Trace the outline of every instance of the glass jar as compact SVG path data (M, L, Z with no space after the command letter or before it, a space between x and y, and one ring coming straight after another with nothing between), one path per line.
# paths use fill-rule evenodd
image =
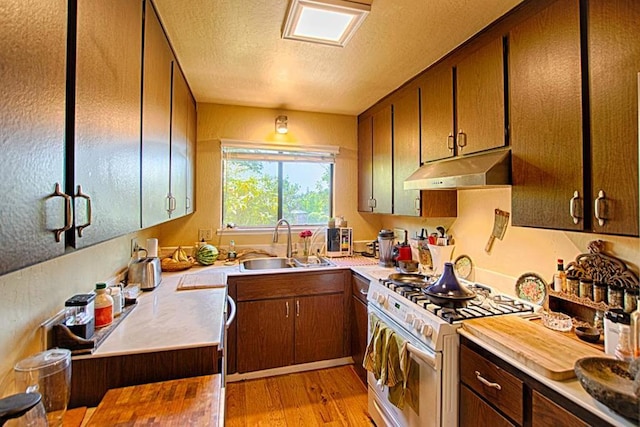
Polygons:
M607 285L601 282L594 282L593 287L593 301L596 303L604 302L605 304L607 301Z
M611 307L623 307L623 288L613 284L608 285L608 305Z
M593 282L591 279L585 278L581 278L579 281L579 296L586 299L593 300Z
M639 293L637 288L624 288L624 312L628 313L632 313L636 308L636 301Z
M579 294L579 279L576 277L572 276L568 276L567 279L567 289L569 294L572 295L578 296Z

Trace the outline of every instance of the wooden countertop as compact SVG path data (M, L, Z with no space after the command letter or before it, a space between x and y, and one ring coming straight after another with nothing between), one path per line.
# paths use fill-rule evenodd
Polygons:
M116 425L139 426L145 425L178 426L194 425L199 426L221 426L224 422L224 390L221 386L221 374L203 376L120 388L109 390L89 420L86 426L112 426Z

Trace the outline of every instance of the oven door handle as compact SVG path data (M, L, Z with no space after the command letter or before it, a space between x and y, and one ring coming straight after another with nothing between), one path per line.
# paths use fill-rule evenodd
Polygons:
M439 368L436 358L423 351L411 344L407 342L407 350L429 365L435 370L439 370L440 366Z

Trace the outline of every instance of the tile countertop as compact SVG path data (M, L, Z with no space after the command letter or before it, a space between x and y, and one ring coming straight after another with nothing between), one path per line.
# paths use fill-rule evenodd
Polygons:
M74 359L102 357L199 347L219 345L223 337L224 319L227 291L226 286L214 288L176 291L181 275L193 272L189 271L173 273L163 272L161 284L155 290L142 292L134 309L109 335L93 354L74 356ZM197 268L198 273L204 273L209 268ZM225 271L217 267L215 271Z

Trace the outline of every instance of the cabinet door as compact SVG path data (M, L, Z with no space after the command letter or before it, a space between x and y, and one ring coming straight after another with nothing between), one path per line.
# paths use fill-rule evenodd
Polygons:
M145 228L168 220L168 201L167 196L170 191L169 175L170 165L170 139L172 68L173 56L157 16L151 3L147 3L145 20L144 49L143 95L142 108L142 227Z
M186 206L187 200L187 150L188 128L188 119L189 103L191 95L187 84L178 64L174 60L173 67L172 102L171 116L170 182L170 199L169 218L176 218L185 215L187 210Z
M537 427L552 427L560 425L564 427L585 427L589 425L568 411L534 390L532 393L532 426Z
M464 385L460 384L460 391L459 414L459 426L498 427L517 426L510 421Z
M190 94L188 102L187 144L187 177L186 210L186 214L192 214L195 210L195 182L196 162L197 117L196 102Z
M453 156L453 118L454 114L453 107L453 82L452 67L445 65L437 65L425 72L421 84L422 128L421 161L426 162L445 158Z
M75 247L83 247L140 229L140 130L142 23L142 0L104 0L99 1L79 1L77 5L77 32L75 106L75 138L69 141L73 155L68 158L68 167L73 169L74 182L67 182L67 190L75 194ZM82 198L83 193L91 199Z
M61 197L50 197L57 183L64 192L65 95L66 73L67 2L60 0L42 0L26 2L16 1L4 2L0 10L2 64L0 68L2 77L2 102L0 106L0 150L0 189L3 199L0 205L0 275L63 254L65 249L64 234L58 243L52 230L65 227L65 203Z
M373 170L372 131L373 121L372 116L359 119L358 128L358 212L372 212L372 207L370 203L373 196Z
M392 203L393 173L392 175L392 106L390 105L373 115L372 133L373 149L373 195L374 203L373 212L378 213L392 213L393 208Z
M290 365L294 363L293 343L294 335L294 307L292 298L284 299L262 300L237 303L237 334L239 338L237 342L237 364L238 372L248 372Z
M581 204L584 197L583 172L582 97L581 85L580 38L580 18L577 0L560 0L517 26L509 33L509 71L512 160L512 225L571 230L582 230L584 226ZM570 203L575 192L577 196L574 206L575 223L570 213Z
M338 358L345 356L344 341L344 295L343 293L302 297L295 298L295 364Z
M467 56L458 63L456 69L457 130L456 139L458 154L469 154L493 148L505 146L504 81L503 50L503 40L499 38L484 46Z
M592 228L594 232L638 236L638 74L640 70L640 25L640 3L632 0L590 0L588 4L588 27L589 99L591 125L592 199L594 216L597 202L599 217L607 218L602 225L594 217ZM604 191L605 201L596 201L600 191Z
M393 213L398 215L421 216L420 190L404 190L404 181L420 167L420 117L419 90L415 89L409 92L394 102L393 117Z
M354 361L354 370L361 380L366 384L366 371L362 365L367 343L367 318L367 305L354 295L352 299L351 328L351 355Z

